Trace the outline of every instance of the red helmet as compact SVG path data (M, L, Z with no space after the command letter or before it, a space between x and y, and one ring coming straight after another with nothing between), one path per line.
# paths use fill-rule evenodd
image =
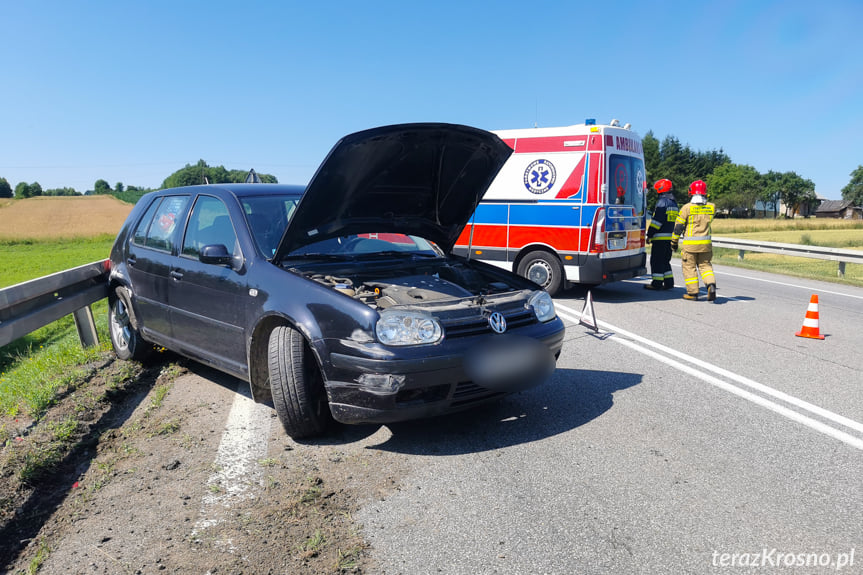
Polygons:
M668 179L661 179L656 181L653 187L659 194L672 191L672 182Z
M701 180L696 180L690 184L689 191L689 195L707 195L706 188L706 183Z

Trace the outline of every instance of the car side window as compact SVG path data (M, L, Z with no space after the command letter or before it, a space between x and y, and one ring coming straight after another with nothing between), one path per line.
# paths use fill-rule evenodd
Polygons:
M132 243L164 251L172 251L173 237L179 221L182 217L190 196L183 196L168 196L155 201L148 209L136 228Z
M182 255L199 258L203 246L222 244L236 257L240 256L236 234L226 205L219 198L201 195L196 201L190 216L183 243Z
M140 245L146 245L146 239L148 230L153 219L153 215L161 202L161 197L151 204L138 224L133 236L133 243Z

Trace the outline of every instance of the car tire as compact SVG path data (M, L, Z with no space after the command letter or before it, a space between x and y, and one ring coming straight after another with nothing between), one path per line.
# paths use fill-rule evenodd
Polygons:
M268 353L268 370L274 407L287 434L294 439L315 436L324 433L331 424L332 420L320 370L308 344L298 331L288 326L278 326L270 333Z
M112 345L116 354L120 359L127 360L143 361L149 356L153 346L145 341L138 330L133 325L130 317L128 300L122 293L123 288L118 287L109 297L109 331Z
M520 262L518 266L517 273L521 276L532 281L541 287L551 295L555 295L561 288L563 284L563 269L560 260L555 256L545 251L537 250L528 253Z

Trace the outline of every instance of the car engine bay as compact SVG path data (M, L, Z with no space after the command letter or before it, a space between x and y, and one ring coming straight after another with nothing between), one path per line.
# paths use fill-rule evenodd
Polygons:
M391 266L374 270L340 270L336 273L322 273L318 271L302 271L291 267L292 271L364 303L375 309L385 309L392 306L440 302L522 291L522 287L509 284L487 275L463 262L442 261L407 267L402 265L395 269Z

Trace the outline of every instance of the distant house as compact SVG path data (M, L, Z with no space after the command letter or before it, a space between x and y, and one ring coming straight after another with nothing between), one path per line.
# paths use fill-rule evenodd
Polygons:
M828 200L821 203L815 213L816 218L858 219L863 219L863 207L854 206L852 201L846 200Z
M791 217L809 217L815 215L816 211L823 202L828 201L823 197L816 193L816 198L810 202L801 202L795 211L792 206L787 206L781 201L778 202L778 211L774 202L757 201L754 207L754 212L756 217L763 217L770 218L782 216Z

